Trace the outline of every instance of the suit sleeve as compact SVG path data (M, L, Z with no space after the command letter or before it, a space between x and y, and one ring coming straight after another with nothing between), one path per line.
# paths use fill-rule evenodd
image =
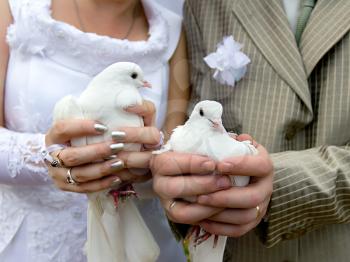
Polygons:
M258 232L264 244L270 247L283 240L293 239L313 230L328 224L346 223L350 222L350 142L344 147L331 146L323 146L303 151L296 151L276 153L271 155L275 169L274 189L270 205L267 219L258 226Z

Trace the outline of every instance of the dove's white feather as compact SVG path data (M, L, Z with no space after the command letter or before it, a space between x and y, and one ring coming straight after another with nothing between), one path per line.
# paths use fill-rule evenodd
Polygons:
M143 126L142 118L134 114L127 113L124 109L129 106L141 104L143 99L137 89L143 85L143 73L140 67L133 63L122 62L111 65L95 77L78 98L67 96L56 104L54 112L54 120L74 118L95 120L108 127L108 131L101 135L75 139L71 141L72 146L81 146L111 140L111 132L119 127L139 127ZM88 194L89 199L88 216L88 231L87 254L89 262L103 261L120 262L142 261L149 262L154 262L159 254L159 248L137 209L132 199L127 200L119 205L117 210L114 206L114 202L108 191ZM124 150L139 151L142 146L138 144L126 144Z

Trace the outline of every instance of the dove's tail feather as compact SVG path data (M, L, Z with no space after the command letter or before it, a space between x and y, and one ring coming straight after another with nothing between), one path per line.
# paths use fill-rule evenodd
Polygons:
M217 242L216 244L215 235L211 235L208 239L201 243L197 245L194 243L195 241L194 237L191 238L189 246L190 256L192 262L222 262L223 260L224 251L227 239L227 237L225 236L218 236Z
M147 226L144 222L131 198L120 204L116 211L113 201L105 198L101 200L97 194L89 194L88 222L88 234L87 253L88 261L91 262L105 261L116 262L155 262L159 255L159 248Z

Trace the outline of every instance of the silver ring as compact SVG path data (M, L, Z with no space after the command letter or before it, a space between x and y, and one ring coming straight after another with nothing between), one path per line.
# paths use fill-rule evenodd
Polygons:
M67 174L66 181L67 183L72 185L76 185L79 183L77 182L76 182L72 176L72 169L74 168L70 168L67 170Z

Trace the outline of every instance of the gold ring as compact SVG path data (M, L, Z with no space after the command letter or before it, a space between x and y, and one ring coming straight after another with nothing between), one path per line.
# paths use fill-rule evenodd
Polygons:
M260 216L261 215L261 211L259 206L260 205L256 206L256 211L257 211L256 215L256 219L258 219Z
M57 160L60 162L62 167L65 167L64 161L60 158L60 153L64 150L62 149L61 151L60 149L56 155Z
M169 211L176 205L176 201L174 199L171 204L169 206Z
M69 184L73 185L77 185L78 183L79 182L75 181L72 175L72 169L74 168L69 168L67 171L66 182Z

